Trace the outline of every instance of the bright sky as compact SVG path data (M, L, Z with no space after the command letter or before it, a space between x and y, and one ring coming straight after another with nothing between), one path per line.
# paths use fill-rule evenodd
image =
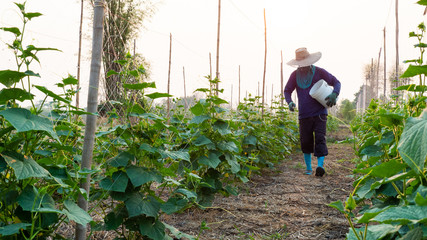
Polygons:
M225 89L222 97L229 101L231 97L231 89L233 85L233 106L236 106L238 93L238 68L241 67L241 99L248 92L256 95L259 83L262 89L264 57L264 8L266 13L268 45L266 83L267 98L266 102L270 102L272 85L274 95L280 94L280 52L283 51L285 84L293 69L285 63L294 58L295 48L307 47L310 52L322 52L322 58L315 64L327 70L338 78L342 84L341 99L354 99L354 94L358 91L364 80L363 65L370 64L372 58L376 60L383 43L383 28L386 27L387 72L395 65L395 0L301 0L297 1L259 0L222 0L221 21L220 69L221 88ZM215 74L218 4L218 0L152 0L158 7L150 22L146 22L136 42L136 51L144 55L151 65L152 80L156 82L159 92L166 92L169 57L169 34L173 35L172 52L171 95L184 96L183 77L184 66L188 96L196 89L209 86L204 76L209 74L209 52L212 57L212 70ZM27 9L31 12L40 12L45 15L29 22L26 43L42 47L54 47L63 51L40 54L41 66L35 64L33 69L40 72L42 78L33 82L56 91L53 85L68 74L76 75L77 67L78 35L80 15L80 0L27 0ZM414 31L419 23L425 21L424 8L416 4L416 0L399 1L399 26L400 64L403 60L418 58L418 51L413 46L417 41L408 37L410 31ZM86 39L83 47L82 82L82 105L86 105L87 85L89 79L91 35L89 7L86 3L84 28ZM0 26L11 27L20 24L17 11L12 0L2 0L0 7ZM0 69L16 69L13 57L4 43L10 41L10 34L0 33ZM380 60L382 65L384 61L383 55Z

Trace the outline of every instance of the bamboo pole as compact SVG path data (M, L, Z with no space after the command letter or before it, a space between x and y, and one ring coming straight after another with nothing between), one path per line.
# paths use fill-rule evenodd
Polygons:
M221 0L218 0L218 19L217 36L217 46L216 63L216 76L217 82L219 79L219 56L220 38L220 28L221 10ZM216 90L217 90L216 94L218 95L219 85L218 81L216 84Z
M383 82L384 86L384 99L387 99L386 90L387 77L386 72L386 29L385 26L383 31L384 33L384 84Z
M396 76L396 83L397 87L400 86L399 81L398 71L399 67L399 32L399 27L398 10L398 0L396 0L395 12L396 24L396 67L395 72Z
M283 55L281 50L281 62L280 66L281 72L281 89L280 87L281 95L280 93L281 101L281 108L285 107L284 106L284 87L283 70Z
M265 36L265 49L264 64L263 79L262 96L262 118L264 114L264 106L265 98L264 94L265 90L265 84L266 70L267 52L267 35L266 20L265 7L264 10L264 18Z
M184 107L184 110L186 110L188 106L187 98L186 89L185 73L185 69L183 65L183 73L184 89L184 105L185 103Z
M79 108L80 96L80 80L81 64L81 60L82 42L82 30L83 20L84 4L84 0L81 0L81 14L80 18L79 35L79 42L77 66L77 83L76 102L76 108Z
M240 98L241 88L241 79L240 70L240 66L239 64L238 77L239 82L238 91L238 105L240 105L240 100L241 96Z
M170 32L170 43L169 60L168 77L167 94L171 95L170 94L170 79L171 67L171 63L172 45L172 35ZM169 123L170 109L170 98L168 95L167 102L167 115L168 121Z
M378 88L379 90L379 76L380 60L381 56L382 48L380 48L378 59L377 66L376 82L376 96L377 100L379 96Z
M98 99L99 82L102 58L103 34L104 4L104 0L95 0L94 5L93 35L92 46L92 55L90 75L89 84L89 88L87 104L87 112L94 113L86 115L86 123L83 149L82 154L81 169L91 169L93 155L95 136ZM88 203L86 199L89 199L90 189L90 182L91 176L89 173L80 185L86 192L86 197L80 194L78 197L78 206L87 212L88 208ZM87 227L80 224L76 225L75 240L85 240L86 238Z

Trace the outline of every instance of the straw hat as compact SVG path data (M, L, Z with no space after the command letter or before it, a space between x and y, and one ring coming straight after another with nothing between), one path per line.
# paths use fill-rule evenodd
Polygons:
M287 63L289 65L298 67L302 67L309 66L313 64L318 61L321 57L321 52L312 53L310 54L307 50L306 48L298 48L295 52L296 57L292 60Z

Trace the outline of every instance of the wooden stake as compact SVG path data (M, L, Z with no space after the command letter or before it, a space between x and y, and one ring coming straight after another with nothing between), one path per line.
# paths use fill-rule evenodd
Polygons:
M383 82L384 86L384 99L387 99L386 92L387 75L386 74L386 29L385 26L383 31L384 33L384 84Z
M170 43L169 60L169 65L168 74L168 78L167 93L170 94L170 81L171 65L171 61L172 45L172 35L170 32ZM167 101L167 113L168 121L169 123L170 107L170 99L168 96Z
M395 72L396 76L396 81L397 87L400 86L399 81L398 71L399 67L399 43L398 39L399 35L399 27L398 10L398 0L396 0L395 12L396 22L396 67Z
M376 82L376 97L378 100L379 95L378 91L379 87L379 74L380 60L382 49L381 47L380 49L378 59L377 67Z
M84 6L84 2L85 1L81 0L81 15L80 19L79 36L79 43L78 54L77 73L77 83L76 102L76 108L79 108L80 94L80 80L81 64L81 60L82 42L82 31Z
M216 77L218 81L219 79L219 55L220 37L220 28L221 10L221 0L218 0L218 19L217 36L217 47L216 64ZM216 86L216 90L219 90L219 83L217 83ZM216 93L218 96L218 91Z
M284 106L284 88L283 84L284 86L283 71L283 55L281 50L281 62L280 66L281 72L281 89L280 87L281 95L280 93L281 101L281 108L285 107Z
M262 97L262 118L264 114L264 104L265 100L264 98L265 84L266 70L267 52L267 35L266 20L265 7L264 10L264 17L265 35L265 50L264 65L263 80Z
M186 110L188 106L186 91L186 87L185 74L185 69L183 65L183 73L184 89L184 105L185 103L184 108L184 110Z
M240 98L241 88L241 84L240 69L240 64L239 66L238 77L239 81L238 92L238 105L240 105Z

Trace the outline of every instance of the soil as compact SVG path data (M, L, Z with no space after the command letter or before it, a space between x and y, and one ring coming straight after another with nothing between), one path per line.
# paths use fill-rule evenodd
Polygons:
M353 180L350 174L354 166L352 162L354 157L352 145L347 143L328 143L329 154L325 160L325 167L326 173L322 178L314 175L304 175L305 166L301 153L296 153L290 156L274 169L266 169L259 175L252 177L251 181L243 186L239 195L227 197L217 196L212 207L205 210L193 208L181 214L166 216L162 220L183 232L207 240L230 239L344 239L349 228L348 223L343 215L335 209L326 206L330 203L338 200L345 201L352 189ZM348 132L343 130L330 135L329 140L342 140L347 138ZM207 229L201 230L202 222L206 223ZM312 165L317 167L317 163L314 157Z

